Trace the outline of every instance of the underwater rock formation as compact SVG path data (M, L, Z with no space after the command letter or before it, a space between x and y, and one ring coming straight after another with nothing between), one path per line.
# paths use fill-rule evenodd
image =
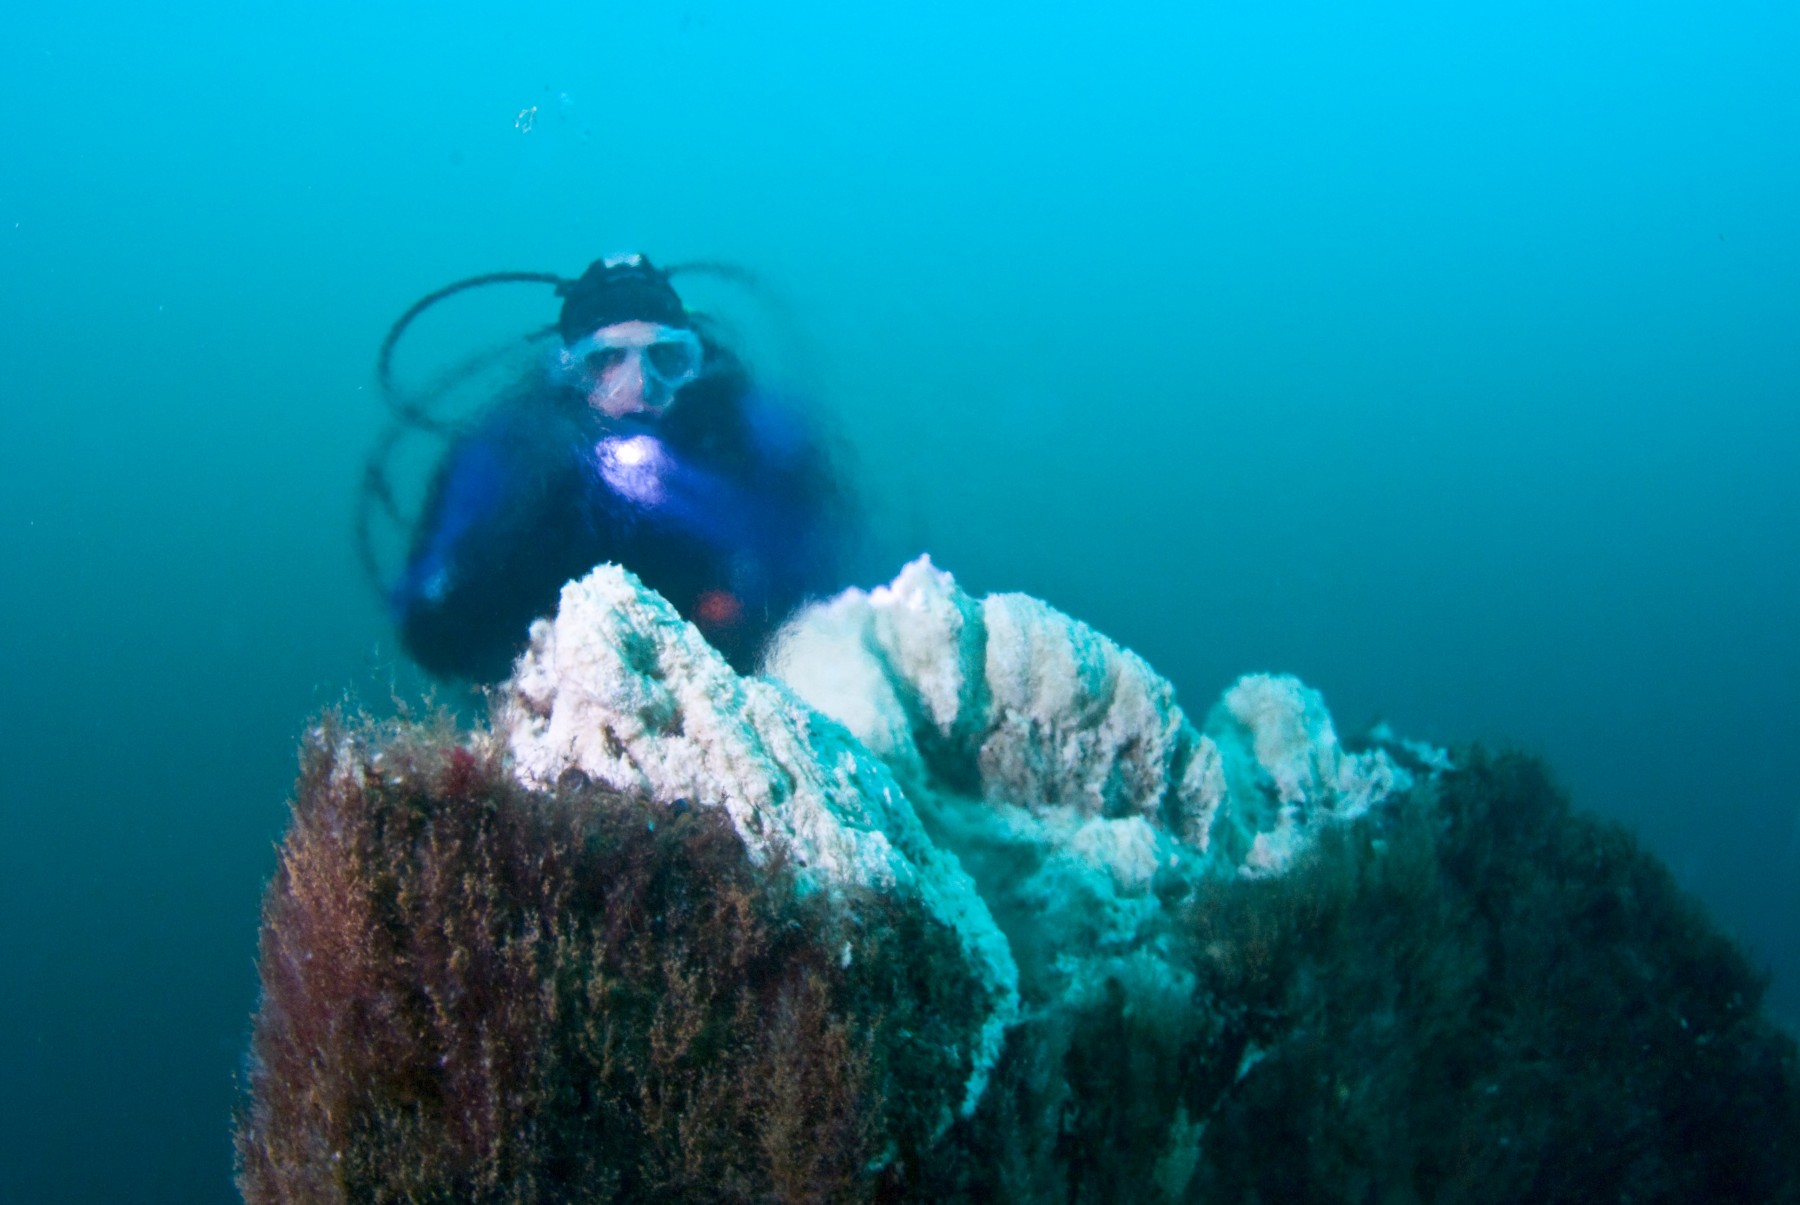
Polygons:
M572 771L617 790L723 808L754 857L779 847L803 873L826 887L849 885L912 895L955 933L986 994L982 1030L969 1036L974 1068L960 1111L972 1111L1019 1008L1019 959L1063 990L1083 990L1102 978L1093 962L1120 967L1162 993L1167 971L1154 949L1168 894L1211 872L1278 873L1327 820L1352 818L1412 781L1383 751L1345 754L1319 697L1292 678L1247 677L1225 694L1202 736L1189 725L1168 684L1138 657L1037 600L1015 594L972 600L923 557L875 592L851 591L797 616L769 658L774 679L743 679L663 600L618 566L603 566L565 587L556 618L540 622L501 696L498 724L521 782L543 789Z
M1381 739L1347 748L1317 694L1290 677L1250 675L1229 688L1197 730L1144 661L1034 598L971 598L923 559L884 588L849 592L801 613L781 636L764 677L741 678L661 599L614 566L566 586L556 619L540 622L485 731L327 721L309 738L293 819L266 908L250 1095L238 1128L239 1180L249 1200L1778 1200L1800 1193L1800 1079L1792 1044L1756 1013L1760 981L1628 837L1573 815L1534 762Z
M753 864L722 812L666 806L572 781L549 793L521 789L491 739L462 742L447 725L352 725L330 718L307 737L293 818L264 910L260 965L263 989L251 1050L250 1098L238 1122L238 1180L252 1202L856 1200L877 1160L917 1163L940 1119L907 1103L953 1098L969 1071L955 1051L978 993L943 926L883 895L857 900L854 927L818 895L803 896L780 855ZM852 940L864 956L842 957Z
M840 721L890 768L934 839L969 869L1019 964L1034 1008L1113 979L1158 998L1185 988L1185 976L1162 953L1172 912L1165 904L1207 876L1279 874L1329 823L1352 819L1413 782L1383 750L1346 753L1318 694L1289 676L1248 675L1226 692L1198 733L1177 704L1172 687L1138 656L1036 599L1013 593L972 600L922 557L884 588L846 593L800 614L770 656L770 669L797 694Z

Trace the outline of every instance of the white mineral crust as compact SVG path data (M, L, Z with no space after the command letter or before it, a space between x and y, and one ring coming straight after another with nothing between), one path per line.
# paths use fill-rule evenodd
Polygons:
M1029 1009L1084 1000L1093 984L1135 968L1122 982L1166 987L1173 972L1158 955L1171 916L1157 887L1175 897L1197 876L1280 874L1328 822L1350 819L1411 783L1410 775L1380 750L1357 755L1343 751L1320 695L1290 676L1249 675L1233 685L1197 733L1175 701L1172 687L1140 657L1037 599L1013 593L972 599L922 557L884 588L848 591L797 616L771 654L768 667L801 697L839 720L894 771L932 836L968 866L994 915L1003 917Z
M975 795L986 804L1021 806L1042 819L1058 811L1116 822L1138 815L1181 847L1186 859L1211 869L1253 873L1280 871L1327 821L1353 818L1412 781L1381 749L1354 755L1343 750L1320 695L1289 675L1247 674L1226 692L1199 734L1176 703L1173 688L1141 658L1083 624L1024 594L999 594L975 601L958 589L952 577L922 557L906 566L890 586L849 591L800 613L770 655L769 669L811 705L840 721L914 792ZM1259 837L1280 837L1286 853L1250 855Z
M810 880L823 886L854 885L917 893L927 909L958 935L969 964L988 993L988 1017L971 1050L974 1069L963 1104L972 1110L1018 1008L1017 971L1008 945L957 858L933 845L888 768L840 725L801 701L777 681L740 676L665 600L618 566L604 565L563 589L556 618L533 624L529 646L499 698L496 727L506 740L515 775L529 787L549 788L571 769L616 789L725 809L755 859L779 843Z
M667 603L624 570L608 565L565 587L557 617L539 623L500 701L497 723L522 782L547 788L572 768L618 789L724 808L756 858L778 843L814 882L912 893L956 933L987 995L987 1020L971 1044L974 1069L961 1107L972 1110L1020 1008L1077 1004L1107 977L1142 995L1184 991L1183 975L1159 956L1169 919L1162 896L1199 876L1280 874L1328 822L1355 818L1412 781L1382 750L1354 755L1342 749L1320 696L1290 676L1250 675L1232 685L1197 732L1175 701L1172 687L1139 657L1040 601L1012 593L973 600L923 557L882 588L848 591L796 615L769 654L769 677L740 677Z

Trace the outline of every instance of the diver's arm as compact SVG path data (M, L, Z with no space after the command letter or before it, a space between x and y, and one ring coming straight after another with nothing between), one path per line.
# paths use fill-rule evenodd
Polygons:
M467 439L453 448L434 483L405 569L393 592L393 603L402 620L414 611L450 598L479 558L477 549L493 536L504 481L510 474L493 444L477 439Z
M593 529L584 521L576 494L583 487L566 428L540 398L524 397L506 401L483 424L454 443L432 487L407 564L390 598L404 644L419 664L437 675L485 681L503 677L525 640L531 621L554 606L561 583L603 559Z

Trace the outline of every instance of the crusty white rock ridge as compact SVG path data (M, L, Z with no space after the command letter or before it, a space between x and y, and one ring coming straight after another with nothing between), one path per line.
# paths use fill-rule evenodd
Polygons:
M1379 750L1354 755L1342 749L1320 696L1290 676L1250 675L1231 686L1197 731L1174 700L1174 690L1139 657L1039 600L1011 593L973 599L923 557L882 588L848 591L799 613L778 639L761 677L740 677L665 601L620 567L604 566L564 588L558 614L533 626L530 646L501 692L496 724L523 783L546 788L571 769L619 789L725 809L755 858L779 844L814 883L911 893L954 931L988 999L961 1108L971 1111L1020 1011L1077 1002L1108 979L1144 996L1184 991L1183 976L1159 956L1170 915L1162 904L1198 876L1280 874L1326 824L1355 817L1412 784L1408 772Z
M1175 700L1173 688L1140 657L1035 598L1013 593L972 599L946 573L920 557L884 588L848 591L797 616L771 655L768 668L816 708L835 717L890 766L937 843L956 852L1007 931L1030 1007L1081 996L1109 977L1156 992L1179 989L1159 953L1162 928L1172 917L1161 901L1184 894L1184 882L1204 874L1264 875L1282 872L1327 823L1352 819L1413 782L1408 772L1380 750L1353 755L1342 748L1320 695L1290 676L1248 675L1229 688L1197 732Z
M1006 941L958 860L930 841L888 768L836 722L802 702L777 681L741 676L664 599L617 565L604 565L563 588L556 617L533 624L530 643L500 695L496 726L507 742L515 774L527 785L546 789L572 769L595 781L671 803L678 799L724 808L755 858L779 843L812 881L917 893L927 909L957 933L970 965L987 990L987 1017L971 1052L974 1070L963 1104L972 1110L1018 1008L1017 971Z

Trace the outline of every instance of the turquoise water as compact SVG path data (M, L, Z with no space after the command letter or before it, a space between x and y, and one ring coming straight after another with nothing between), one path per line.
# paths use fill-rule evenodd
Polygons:
M386 324L420 293L459 276L508 267L575 273L605 251L730 258L766 275L788 316L760 351L831 413L856 452L888 561L926 549L971 589L1032 591L1144 653L1200 712L1239 671L1289 670L1320 689L1347 730L1382 717L1412 736L1514 741L1547 754L1581 804L1628 821L1774 972L1777 1012L1800 1020L1800 798L1788 760L1800 704L1800 40L1792 6L1763 4L963 5L407 6L177 6L171 15L80 2L0 16L0 656L10 748L0 808L0 1200L230 1200L229 1117L253 997L256 918L304 723L348 693L375 705L415 688L351 553L350 516L363 454L383 423L369 369ZM549 320L550 301L527 288L444 315L412 362Z

